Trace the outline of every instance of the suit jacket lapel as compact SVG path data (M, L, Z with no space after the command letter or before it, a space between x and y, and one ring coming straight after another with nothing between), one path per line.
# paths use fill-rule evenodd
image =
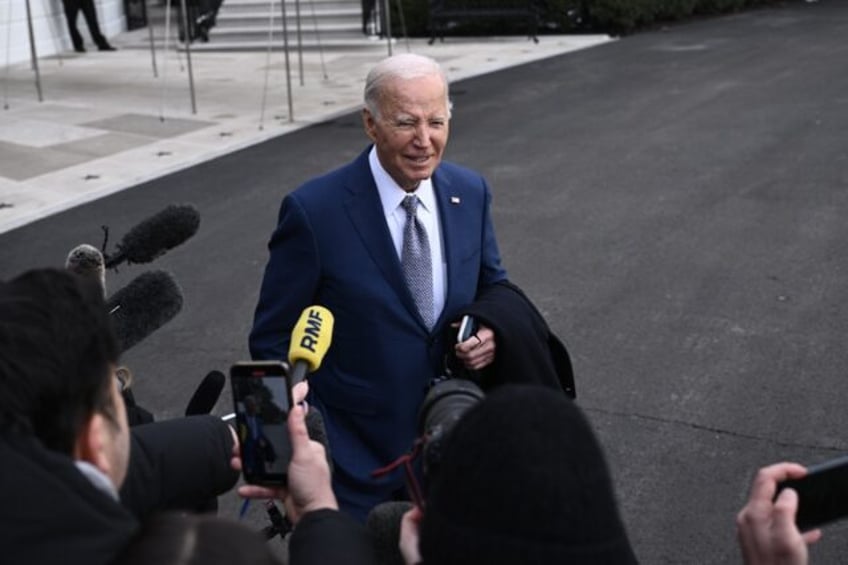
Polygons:
M351 173L346 181L348 196L345 202L347 212L354 226L368 251L390 285L397 293L406 307L422 326L424 325L407 285L383 212L382 203L368 163L369 148L352 164Z
M458 305L453 304L453 294L452 290L456 284L456 278L459 271L459 257L451 243L459 240L455 239L461 236L461 227L452 209L457 205L451 202L451 198L457 196L451 192L453 188L450 176L438 169L434 172L433 179L434 191L438 205L447 273L447 282L445 304L439 319L436 324L438 327L446 312L453 311Z

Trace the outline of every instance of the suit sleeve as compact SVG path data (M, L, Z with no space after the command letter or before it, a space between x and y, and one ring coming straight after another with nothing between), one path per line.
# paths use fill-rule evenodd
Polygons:
M230 490L236 483L239 474L230 467L233 448L233 440L229 426L219 418L212 416L194 416L131 427L130 459L127 476L120 490L120 497L123 504L141 521L154 512L166 510L192 510L204 505L210 499Z
M491 200L491 193L484 179L482 180L485 198L483 209L483 224L481 247L481 261L478 291L499 282L507 280L507 273L501 264L501 260L490 212Z
M270 257L266 266L249 341L249 347L252 358L259 360L286 360L292 329L303 309L310 305L316 294L320 269L316 244L309 220L296 196L292 194L286 197L281 206L278 225L269 242Z

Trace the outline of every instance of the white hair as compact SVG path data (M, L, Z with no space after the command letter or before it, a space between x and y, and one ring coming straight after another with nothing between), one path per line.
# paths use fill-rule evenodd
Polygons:
M449 97L449 90L447 78L441 66L432 58L418 54L404 53L383 59L373 67L367 76L364 93L364 100L365 106L374 117L379 117L379 105L386 83L393 79L407 80L435 75L440 76L445 86L445 100L449 118L453 107Z

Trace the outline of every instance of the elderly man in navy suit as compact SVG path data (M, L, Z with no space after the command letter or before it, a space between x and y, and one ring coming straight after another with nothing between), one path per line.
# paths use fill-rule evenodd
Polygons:
M472 171L441 160L448 138L451 108L446 77L437 62L419 55L401 54L381 61L369 72L365 86L364 127L373 144L350 164L308 182L283 199L278 225L269 242L270 258L266 267L250 339L251 355L256 359L286 359L291 330L303 309L312 303L324 306L335 314L334 339L322 366L310 380L311 403L324 414L334 467L333 486L342 508L363 520L372 507L397 495L404 483L401 471L374 480L370 473L408 451L416 435L416 415L431 381L442 374L446 347L455 348L458 357L469 369L482 369L494 360L496 345L494 332L482 325L473 337L456 346L446 342L444 327L457 321L458 311L473 301L479 290L506 279L490 218L490 191L483 177Z

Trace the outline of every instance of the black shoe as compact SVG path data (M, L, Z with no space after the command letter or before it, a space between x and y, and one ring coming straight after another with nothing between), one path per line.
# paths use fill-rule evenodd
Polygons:
M77 45L79 46L74 46L74 51L78 53L85 53L86 51L85 47L82 45Z
M116 51L117 49L111 45L107 43L103 43L103 44L98 45L98 50L101 51Z

